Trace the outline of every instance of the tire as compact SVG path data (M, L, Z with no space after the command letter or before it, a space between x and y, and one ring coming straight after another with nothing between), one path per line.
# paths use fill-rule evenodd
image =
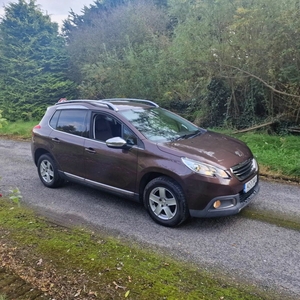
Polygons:
M170 178L166 177L159 177L150 181L145 187L143 200L146 208L151 218L156 222L161 225L168 227L174 227L179 225L185 221L189 216L188 208L185 199L183 192L181 188L175 181Z
M45 186L50 188L54 188L58 187L62 185L64 181L59 175L58 170L54 161L51 156L47 154L43 154L39 159L37 164L38 172L40 179Z

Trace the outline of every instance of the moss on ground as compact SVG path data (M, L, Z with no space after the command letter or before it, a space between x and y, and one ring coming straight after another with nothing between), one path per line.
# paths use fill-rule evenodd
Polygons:
M298 231L300 231L300 220L298 220L294 218L290 218L289 216L285 215L281 215L277 213L269 211L261 211L249 208L246 208L240 212L240 216L255 220L256 220L271 224L281 227Z

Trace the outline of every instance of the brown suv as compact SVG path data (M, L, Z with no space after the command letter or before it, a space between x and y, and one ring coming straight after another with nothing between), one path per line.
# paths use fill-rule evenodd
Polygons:
M80 100L64 101L48 108L40 123L33 128L32 145L32 155L42 182L45 186L52 188L60 186L66 180L82 183L142 202L150 215L157 223L167 226L177 226L189 217L212 217L232 215L237 213L248 204L259 191L258 165L250 150L243 142L224 135L205 130L147 100L131 99L107 99L105 100Z

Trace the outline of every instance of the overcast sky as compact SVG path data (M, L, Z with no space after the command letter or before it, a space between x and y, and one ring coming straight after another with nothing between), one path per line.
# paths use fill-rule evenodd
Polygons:
M80 13L82 9L85 5L89 7L89 5L94 3L94 0L36 0L36 4L40 6L41 10L51 16L52 21L56 22L60 24L62 23L62 20L66 19L68 15L68 13L71 9L76 13ZM0 0L0 15L3 16L4 12L4 11L3 7L10 3L15 2L19 2L16 0ZM26 1L29 2L29 0Z

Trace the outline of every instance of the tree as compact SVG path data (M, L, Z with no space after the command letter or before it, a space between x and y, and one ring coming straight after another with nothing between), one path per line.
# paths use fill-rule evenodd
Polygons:
M1 38L0 43L0 107L7 119L13 121L21 118L25 120L33 118L39 118L49 104L52 104L62 97L72 97L75 93L75 87L74 83L67 79L68 59L63 38L58 33L58 24L52 23L49 16L43 14L36 4L34 0L27 2L24 0L20 0L16 3L10 3L5 8L5 14L0 23L0 34Z
M63 22L63 32L65 37L70 41L74 33L80 30L86 29L94 27L94 23L95 19L101 18L119 6L130 2L130 0L95 0L94 3L89 6L84 6L81 14L76 14L72 9L69 13L68 19Z
M284 114L290 121L300 122L300 102L298 96L292 97L287 94L299 95L300 70L299 41L299 0L284 0L280 1L262 0L169 0L170 14L176 22L170 55L178 74L175 82L185 82L189 89L182 84L174 85L173 95L179 95L182 100L199 99L199 114L202 120L208 119L212 120L211 126L221 125L225 123L240 127L251 126L255 123ZM221 87L222 93L219 93Z
M219 126L226 125L241 128L264 122L284 115L288 122L300 123L300 77L299 0L162 0L143 1L133 0L97 0L89 8L84 7L82 15L71 14L70 18L65 24L69 55L71 57L74 79L80 86L81 96L95 98L122 96L149 98L178 111L188 110L190 119L197 120L199 125Z
M300 88L299 84L300 76L300 58L299 51L300 47L299 36L299 1L295 0L284 0L276 2L269 0L253 0L250 6L248 1L239 1L235 0L235 12L232 23L228 30L232 33L230 39L230 50L232 54L232 58L222 62L224 71L222 75L226 78L230 77L236 91L238 86L244 97L245 103L252 103L256 116L275 117L278 115L284 115L287 120L294 122L299 122L300 105L299 96L292 97L287 94L299 95Z
M100 12L92 18L90 18L90 25L80 27L72 33L72 38L68 43L68 50L72 61L74 78L80 85L81 96L85 98L100 98L118 96L139 97L145 98L151 96L151 100L158 95L159 90L158 85L160 82L157 77L158 73L159 57L162 50L168 43L168 39L166 36L167 20L167 16L162 9L158 8L155 4L148 1L134 1L127 4L119 5L113 8L108 12Z

